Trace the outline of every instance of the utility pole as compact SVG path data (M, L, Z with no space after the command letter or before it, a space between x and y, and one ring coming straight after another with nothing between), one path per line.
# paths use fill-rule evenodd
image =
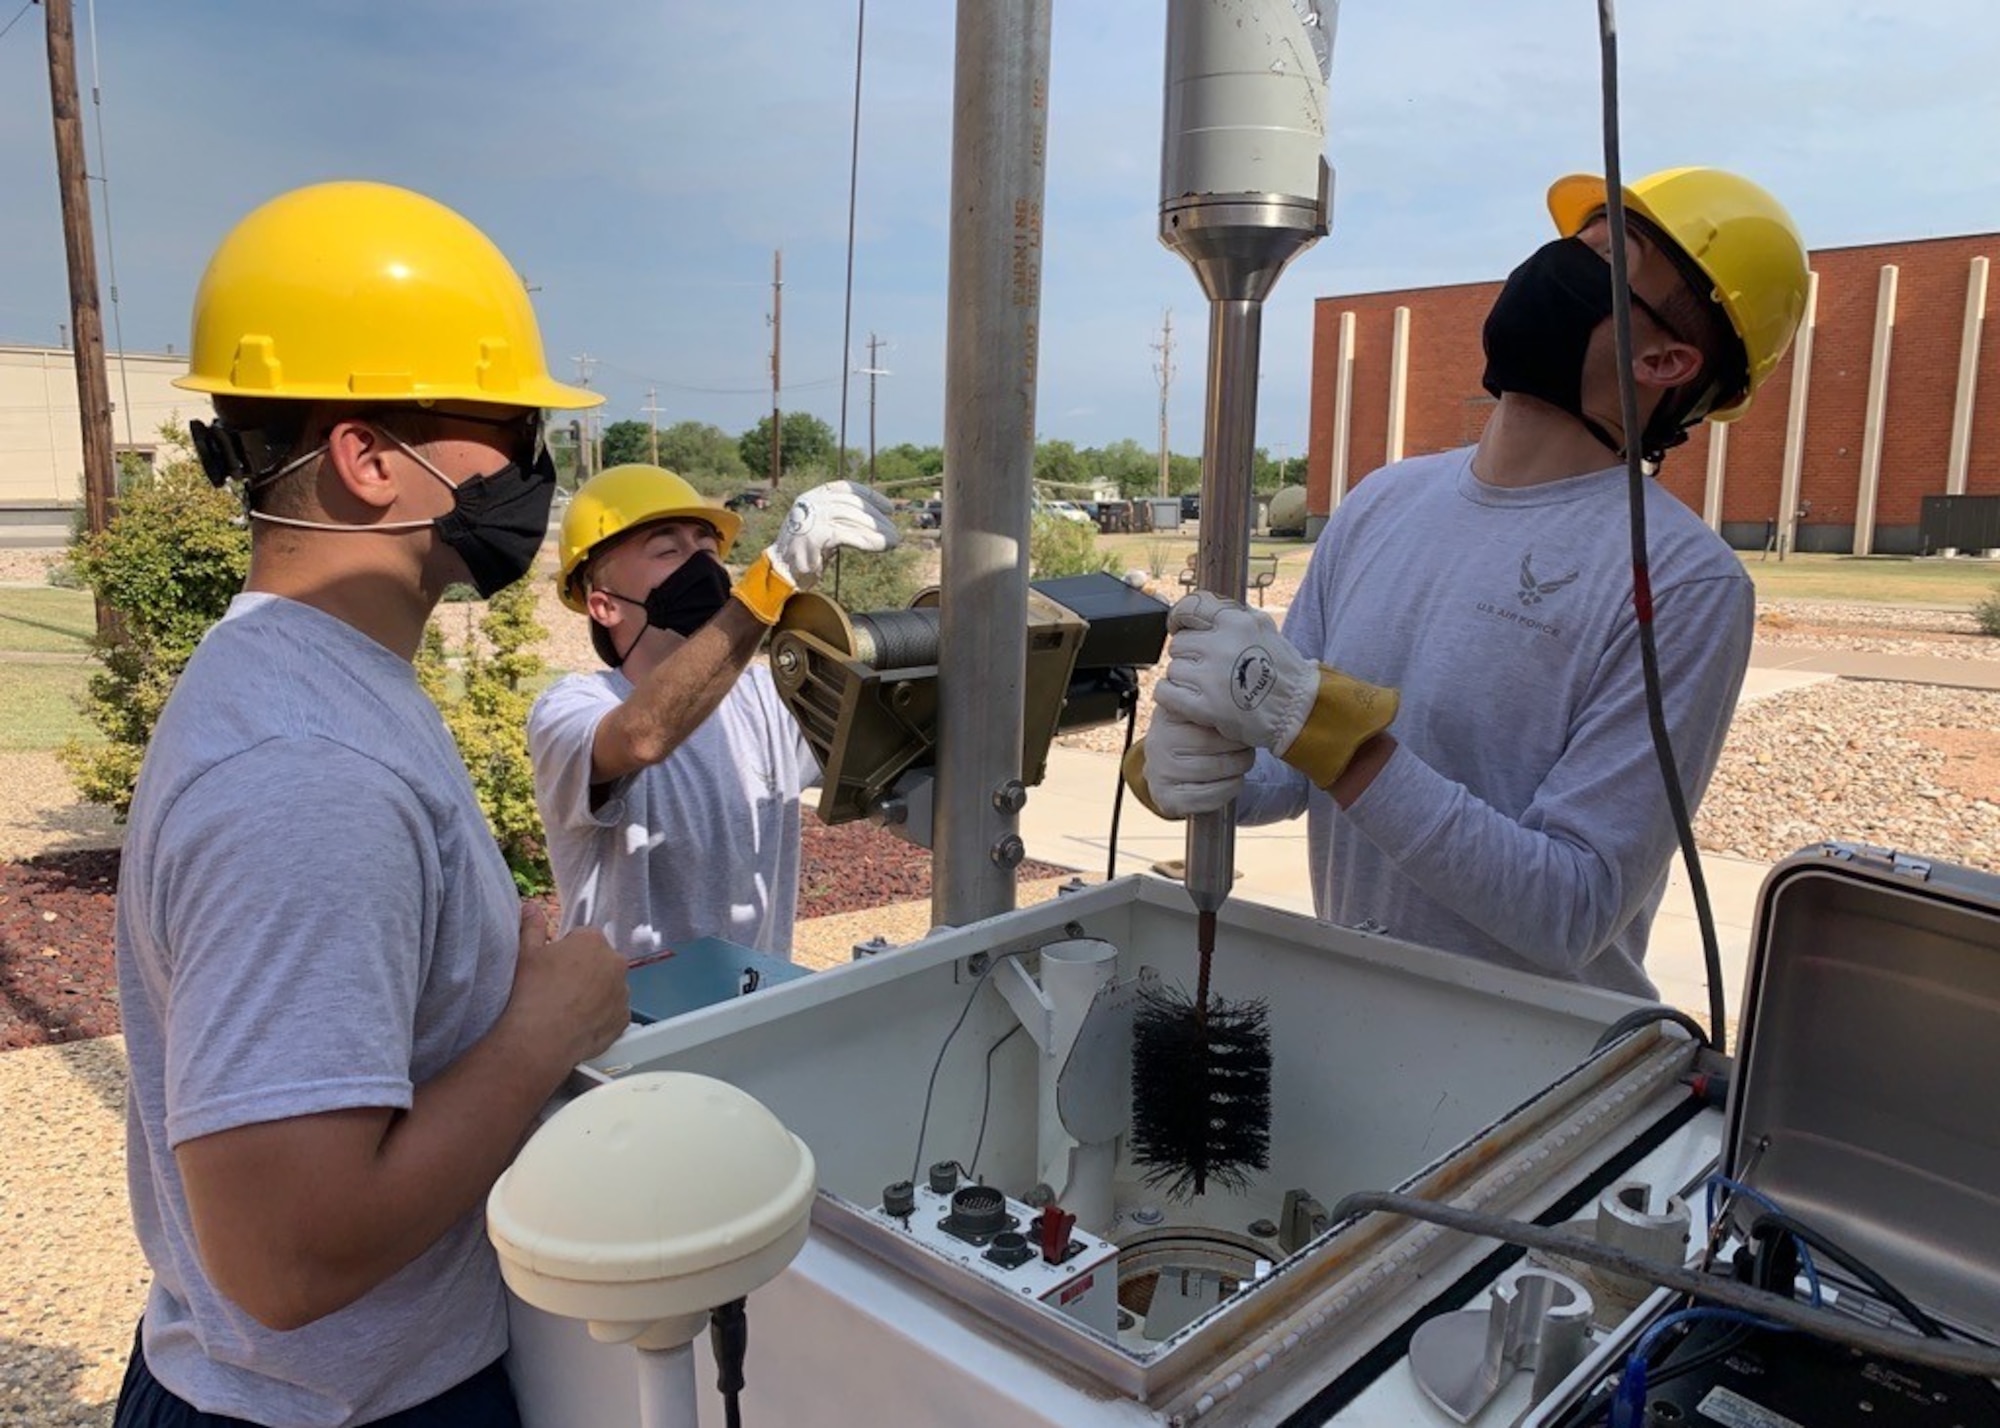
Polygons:
M768 320L772 333L770 360L772 400L769 471L770 485L775 489L780 483L782 458L780 397L781 391L781 313L782 291L782 249L774 250L772 289L772 310Z
M83 481L88 529L93 533L104 531L111 518L115 481L115 459L85 155L76 70L74 23L70 0L46 0L46 33L56 154L74 337L72 356L79 401L84 471ZM99 634L109 634L116 622L111 609L99 600L96 613Z
M871 332L868 342L869 362L862 374L869 376L869 445L868 484L872 486L876 480L876 416L877 378L893 374L878 365L878 350L887 344Z
M1172 354L1173 342L1171 312L1169 308L1164 312L1161 340L1151 346L1160 355L1154 367L1159 384L1159 414L1158 495L1164 497L1168 495L1170 460L1169 437L1169 392L1174 373Z
M662 409L656 405L656 389L649 386L647 396L647 403L641 410L648 414L650 424L649 447L651 464L657 466L659 462L658 432L657 417Z
M596 415L594 411L585 411L581 417L583 423L578 455L579 469L579 484L600 470ZM590 388L591 370L598 361L588 353L572 357L578 369L578 385Z

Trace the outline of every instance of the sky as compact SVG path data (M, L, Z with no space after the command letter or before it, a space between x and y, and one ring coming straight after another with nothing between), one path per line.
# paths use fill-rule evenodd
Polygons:
M880 335L877 419L880 443L942 441L955 5L939 0L875 0L866 7L851 351L841 356L856 0L601 0L589 5L497 0L93 0L76 0L83 94L101 258L109 229L126 348L186 351L188 306L208 254L234 221L269 196L318 179L372 178L419 189L458 209L494 239L532 286L552 369L573 379L585 354L608 420L645 419L650 388L662 423L694 418L740 432L768 410L772 250L784 250L783 403L840 424L842 370L868 366L867 336ZM1629 0L1618 6L1624 172L1703 162L1743 171L1781 196L1814 248L2000 229L2000 5L1981 0ZM1312 300L1330 294L1496 279L1549 236L1541 194L1557 175L1603 170L1596 4L1589 0L1346 0L1338 17L1328 115L1328 156L1337 176L1332 233L1291 264L1265 309L1258 440L1277 456L1301 457L1307 439ZM1164 6L1160 0L1056 0L1053 22L1037 428L1084 446L1156 438L1161 317L1171 309L1176 342L1169 422L1176 451L1200 450L1206 305L1188 267L1157 243ZM53 343L68 315L41 6L1 1L0 124L0 342ZM867 443L868 378L848 377L848 445Z

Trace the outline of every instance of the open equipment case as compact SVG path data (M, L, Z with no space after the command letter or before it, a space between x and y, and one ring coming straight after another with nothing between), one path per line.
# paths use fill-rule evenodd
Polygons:
M1757 1241L1737 1251L1738 1273L1780 1289L1816 1284L1823 1303L1864 1323L1990 1344L2000 1339L2000 1038L2000 877L1862 845L1829 844L1797 854L1773 868L1759 896L1721 1172L1743 1187L1729 1204L1733 1232ZM1658 1334L1644 1376L1642 1426L1720 1424L1727 1428L1964 1428L2000 1424L2000 1387L1821 1340L1710 1316ZM1556 1395L1523 1421L1527 1428L1577 1428L1609 1422L1617 1383L1644 1337L1637 1322L1610 1336ZM1662 1291L1648 1302L1658 1317L1681 1302Z

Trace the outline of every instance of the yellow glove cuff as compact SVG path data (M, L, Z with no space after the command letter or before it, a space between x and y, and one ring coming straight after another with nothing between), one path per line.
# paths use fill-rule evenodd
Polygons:
M796 587L777 573L767 554L760 554L731 590L732 596L742 602L760 622L767 626L775 626L786 603L796 591Z
M1399 695L1395 689L1376 686L1321 665L1318 695L1299 733L1278 756L1303 772L1322 790L1333 785L1365 742L1388 729L1399 710Z
M1180 821L1174 816L1163 812L1154 801L1145 773L1145 739L1140 737L1121 760L1121 774L1126 785L1141 805L1156 816L1171 821Z

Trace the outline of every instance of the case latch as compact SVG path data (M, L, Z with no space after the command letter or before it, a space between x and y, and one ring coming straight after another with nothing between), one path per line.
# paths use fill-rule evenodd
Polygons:
M1928 882L1932 872L1932 864L1929 860L1913 857L1891 848L1865 843L1829 842L1822 845L1822 853L1831 859L1904 878L1916 882Z

